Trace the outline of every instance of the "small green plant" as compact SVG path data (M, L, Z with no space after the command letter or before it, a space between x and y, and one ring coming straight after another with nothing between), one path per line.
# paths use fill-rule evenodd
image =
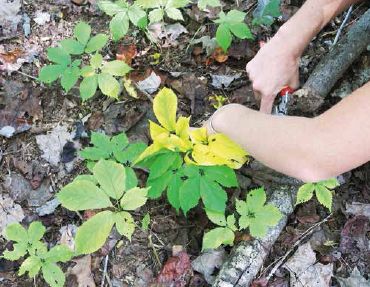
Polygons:
M307 183L301 186L298 191L296 205L309 201L312 197L315 192L316 197L320 203L331 211L332 205L333 189L340 185L337 179L333 178L315 183Z
M128 211L132 211L144 205L147 200L147 193L150 188L142 188L127 186L126 171L123 165L110 160L101 159L95 164L92 175L85 175L79 176L72 182L61 189L57 196L63 207L72 211L99 210L99 212L82 224L78 229L76 236L76 250L77 254L84 254L93 253L103 246L114 225L118 232L130 240L135 228L135 223L133 217Z
M281 213L277 207L271 204L266 204L266 193L262 187L253 190L249 192L247 196L246 201L238 200L236 202L236 211L240 216L239 221L239 225L240 229L244 229L249 228L250 234L255 237L260 238L266 235L268 227L274 226L279 222L282 217Z
M87 160L87 166L90 171L93 171L93 168L98 160L103 159L111 159L120 163L124 166L126 174L126 186L129 188L137 186L138 182L133 168L133 164L135 161L146 148L148 146L142 142L129 143L127 135L123 132L115 136L110 137L102 133L91 132L91 146L85 148L80 152L80 156L86 160Z
M123 0L114 1L102 1L98 1L98 7L108 15L113 17L110 23L109 27L112 34L113 40L117 41L124 37L127 33L130 26L130 22L135 26L142 29L146 27L148 21L146 12L139 7L136 3L130 4Z
M226 15L222 10L219 15L219 19L213 21L219 25L216 32L216 39L219 46L226 52L230 46L232 42L233 35L240 39L253 39L253 36L248 26L244 21L246 13L236 10L230 10Z
M66 93L77 83L81 76L83 77L79 87L82 100L86 100L95 95L98 87L104 95L115 98L117 98L122 87L115 77L122 77L132 70L125 62L116 60L104 63L102 55L98 53L106 45L108 40L108 36L104 34L97 34L91 38L91 27L87 23L81 22L76 25L73 38L65 39L59 43L59 47L49 48L47 54L48 58L53 64L44 66L40 71L39 80L45 83L52 83L60 78L62 86ZM82 61L82 55L85 53L91 55L90 61L90 65L80 68ZM72 56L79 56L81 59L72 60Z
M238 222L239 228L236 227L235 215L229 215L226 219L224 213L222 213L206 210L207 216L212 222L219 226L206 233L203 238L203 250L217 248L221 245L233 245L234 239L234 233L237 229L241 231L249 228L250 233L253 237L260 238L264 237L266 235L268 227L275 226L281 220L282 215L279 209L273 205L269 204L265 204L266 200L266 194L263 188L260 188L249 191L246 201L240 200L236 200L236 210L239 215L239 219Z
M151 214L147 213L146 214L143 218L141 222L141 229L145 231L148 230L150 223L150 215Z
M67 262L72 258L74 253L65 245L57 245L48 250L46 245L41 240L45 233L45 228L41 222L35 221L37 222L32 222L27 231L20 223L14 223L7 226L4 233L4 237L9 241L14 241L13 247L13 251L5 250L2 257L7 260L16 261L23 257L28 256L21 265L18 274L21 276L28 272L29 278L34 278L41 271L44 280L52 287L62 287L65 282L65 276L62 270L57 264L59 262Z
M275 19L276 18L281 16L280 7L280 0L271 0L267 1L258 1L258 3L257 7L253 13L254 18L252 22L253 25L261 25L268 26L272 25Z
M183 8L191 2L188 0L160 0L156 1L150 0L137 0L136 3L144 9L151 9L148 15L150 23L155 23L163 21L164 17L166 16L171 19L175 20L179 20L184 21L180 8Z

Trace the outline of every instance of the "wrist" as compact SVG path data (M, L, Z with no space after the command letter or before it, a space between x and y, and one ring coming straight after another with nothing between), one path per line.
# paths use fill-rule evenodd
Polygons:
M297 31L291 31L290 27L288 27L286 23L279 29L275 35L271 40L271 44L276 48L278 49L287 55L293 58L293 60L298 60L301 56L308 43L303 43L300 37L295 35Z

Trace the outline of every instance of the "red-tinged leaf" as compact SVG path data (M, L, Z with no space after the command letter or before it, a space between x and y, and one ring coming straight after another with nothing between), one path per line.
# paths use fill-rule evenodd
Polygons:
M169 286L183 287L187 286L188 281L192 272L191 264L189 256L186 252L182 251L175 256L169 258L163 267L155 281L155 283L162 287L171 287Z

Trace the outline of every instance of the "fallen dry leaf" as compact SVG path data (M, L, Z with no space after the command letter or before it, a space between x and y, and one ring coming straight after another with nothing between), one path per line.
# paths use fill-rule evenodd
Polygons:
M183 287L187 286L187 282L190 278L192 271L190 259L188 254L184 251L181 251L169 258L163 267L155 281L155 284L152 286L165 287Z
M25 216L23 210L20 205L14 203L13 199L10 198L8 194L0 194L0 234L2 234L6 226L11 223L17 222L21 222L24 218Z
M72 260L77 264L70 270L70 274L75 275L77 279L78 285L78 287L95 287L96 285L94 281L93 276L91 270L91 258L90 254L85 256L77 259Z
M117 60L120 60L125 62L129 65L130 65L131 67L132 61L137 55L137 49L135 44L132 44L128 45L120 45L117 50L116 57Z
M283 267L287 269L290 273L290 286L293 287L329 287L330 285L331 278L333 275L333 264L324 265L320 263L316 263L316 256L309 242L307 244L301 245L291 258L285 263Z
M370 285L370 279L368 280L365 279L361 274L359 270L355 267L352 272L350 276L351 277L345 278L339 277L335 277L338 282L339 282L341 287L369 287Z
M15 36L17 29L18 25L20 22L22 18L19 14L21 7L21 1L19 0L10 1L6 0L0 0L0 38L3 37L10 37Z
M67 224L69 225L63 226L61 227L59 231L59 232L61 235L60 241L59 239L60 244L63 244L67 246L73 251L75 251L75 238L77 230L77 226L76 226L72 224Z
M370 204L367 204L358 202L354 202L350 204L348 203L346 203L346 212L347 214L358 215L362 215L368 217L370 220Z
M215 276L213 275L215 270L220 268L225 260L226 258L226 254L224 249L217 249L215 250L210 250L205 252L192 261L192 268L196 271L202 274L207 282L208 283L212 285L215 279Z
M223 63L227 61L228 59L228 54L225 52L224 52L222 48L218 47L212 52L211 58L215 60L215 61L219 63Z
M370 230L370 223L369 225L370 220L366 216L360 215L352 218L347 221L341 232L340 251L345 254L353 254L361 252L368 249L368 240L366 235Z

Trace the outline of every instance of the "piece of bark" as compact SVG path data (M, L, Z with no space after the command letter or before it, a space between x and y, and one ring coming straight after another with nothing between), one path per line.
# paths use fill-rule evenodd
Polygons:
M337 81L343 76L345 72L351 65L367 48L370 43L370 8L361 17L342 38L317 65L304 85L301 90L296 91L288 104L289 112L299 111L306 112L314 112L321 106L325 98L332 89Z
M264 238L260 240L255 239L251 241L245 241L240 243L235 247L233 249L228 259L222 267L212 287L246 287L250 285L258 273L271 248L285 226L289 215L293 212L297 188L291 185L276 185L272 189L272 195L267 204L272 204L279 208L283 215L283 216L278 225L269 229L268 232Z

